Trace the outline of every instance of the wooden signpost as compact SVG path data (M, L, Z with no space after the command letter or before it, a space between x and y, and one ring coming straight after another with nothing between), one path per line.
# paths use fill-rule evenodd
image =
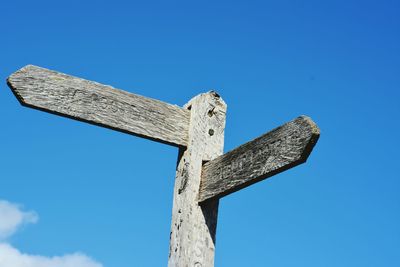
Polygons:
M179 153L175 181L168 267L210 267L214 266L215 240L219 199L224 196L283 171L305 162L319 138L319 129L309 117L301 116L223 155L224 133L226 114L226 105L219 95L213 92L198 95L188 102L183 108L156 100L126 92L115 88L35 66L29 65L13 73L7 80L9 87L22 105L142 137L179 147Z

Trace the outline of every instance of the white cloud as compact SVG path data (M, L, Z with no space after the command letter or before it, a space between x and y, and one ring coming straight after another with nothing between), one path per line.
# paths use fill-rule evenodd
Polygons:
M1 244L0 242L0 266L3 267L101 267L102 265L98 263L86 256L80 253L76 253L63 256L59 257L48 257L33 255L24 254L19 251L10 245L5 243Z
M5 241L5 239L13 234L23 225L29 223L36 223L38 220L38 216L34 211L25 212L27 211L22 211L20 206L0 199L0 267L102 267L102 264L101 264L81 253L76 253L59 256L50 257L37 255L32 255L23 253Z
M8 202L9 201L0 200L0 241L5 239L15 233L18 227L28 223L37 223L38 217L36 213L31 211L27 212L22 211L18 205Z

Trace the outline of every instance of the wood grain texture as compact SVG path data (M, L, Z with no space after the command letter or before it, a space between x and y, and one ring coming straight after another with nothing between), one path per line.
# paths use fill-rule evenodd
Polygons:
M180 107L149 98L122 91L109 86L71 76L35 66L29 65L12 74L7 80L9 86L22 105L48 112L82 121L142 137L176 146L186 146L188 139L188 129L190 112Z
M319 130L315 123L308 117L302 116L261 136L203 165L201 187L199 193L199 202L222 197L288 169L305 162L311 152L319 137Z
M214 92L198 95L185 106L192 111L189 127L189 142L186 150L181 148L179 156L175 181L172 222L170 236L170 249L168 267L214 267L215 237L216 231L219 200L214 200L203 203L200 206L197 199L200 183L202 165L203 161L208 161L222 154L223 150L225 121L226 115L226 106L222 99Z

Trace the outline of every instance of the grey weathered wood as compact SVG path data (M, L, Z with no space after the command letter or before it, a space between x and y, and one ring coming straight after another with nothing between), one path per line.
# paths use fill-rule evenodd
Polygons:
M202 94L194 98L183 108L152 99L122 91L108 86L30 65L28 65L10 76L7 81L13 92L22 105L154 140L180 147L176 174L170 240L169 267L214 267L215 240L218 212L219 198L304 162L311 152L319 137L319 129L310 118L302 116L268 133L221 156L223 149L226 112L226 103L214 92Z
M210 199L222 197L236 191L288 169L305 162L311 152L319 137L319 130L315 123L308 117L302 116L261 136L203 165L201 185L198 201L202 202Z
M222 99L215 92L211 92L206 94L202 94L196 97L189 102L186 107L191 110L191 117L189 127L189 141L186 151L182 147L179 156L175 183L171 230L170 235L170 249L168 267L210 267L214 266L215 238L219 199L204 203L200 206L197 199L200 183L202 162L210 160L222 154L223 150L226 106Z
M82 121L165 143L177 146L186 146L188 139L188 128L190 112L180 107L149 98L122 91L109 86L71 76L35 66L28 65L14 73L7 79L8 85L22 105L71 118Z

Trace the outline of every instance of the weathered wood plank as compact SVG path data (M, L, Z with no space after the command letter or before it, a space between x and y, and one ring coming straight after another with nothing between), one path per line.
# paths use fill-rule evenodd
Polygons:
M177 146L186 146L188 139L188 129L190 112L180 107L149 98L122 91L109 86L71 76L32 65L28 65L14 73L7 79L7 83L21 104L25 106L86 122L157 141Z
M198 201L201 202L211 199L220 198L262 180L305 162L311 152L319 137L319 130L317 126L309 117L302 116L261 136L217 158L206 163L203 167L201 184Z
M188 266L201 267L214 267L215 238L219 200L218 199L206 202L200 206L197 200L197 197L200 184L202 162L206 160L210 160L222 154L223 150L225 121L226 113L226 106L222 99L214 92L200 95L191 100L186 107L191 109L191 116L189 130L189 140L187 150L181 148L179 157L175 183L172 220L170 238L170 249L168 267L184 267Z

